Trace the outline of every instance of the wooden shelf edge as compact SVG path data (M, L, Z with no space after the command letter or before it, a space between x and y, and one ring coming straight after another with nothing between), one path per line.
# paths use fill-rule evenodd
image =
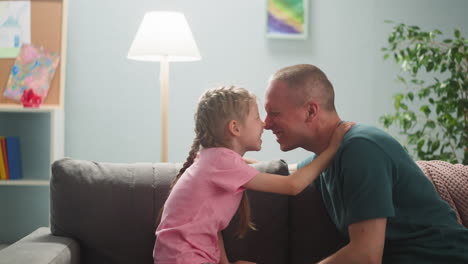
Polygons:
M51 111L62 109L60 106L50 105L42 105L41 107L37 108L26 108L21 105L9 104L0 104L0 112L24 112L28 113L43 112L53 112Z
M49 186L49 180L33 180L25 179L21 179L19 180L0 180L0 186Z

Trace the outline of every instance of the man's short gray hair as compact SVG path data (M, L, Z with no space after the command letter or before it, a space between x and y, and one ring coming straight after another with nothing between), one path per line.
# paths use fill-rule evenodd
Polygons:
M312 99L318 102L322 108L328 111L335 111L334 98L334 90L332 85L325 74L316 66L308 64L299 64L297 65L289 66L281 69L275 73L270 78L270 83L274 81L281 81L286 83L292 94L291 95L293 99L298 105L303 104Z

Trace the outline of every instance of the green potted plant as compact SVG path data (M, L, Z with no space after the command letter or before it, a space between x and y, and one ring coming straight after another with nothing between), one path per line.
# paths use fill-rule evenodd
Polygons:
M388 45L381 50L385 53L384 60L392 57L401 68L402 74L396 78L405 86L405 90L394 95L393 100L395 112L380 117L380 121L386 129L392 126L396 127L406 140L405 146L415 158L423 160L442 160L454 163L468 164L468 40L463 37L459 30L454 30L453 38L443 38L441 30L423 31L417 26L409 26L401 23L397 24L387 21L394 24L393 30L388 37Z

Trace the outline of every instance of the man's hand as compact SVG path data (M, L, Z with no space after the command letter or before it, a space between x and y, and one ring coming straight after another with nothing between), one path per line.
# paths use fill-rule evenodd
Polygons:
M329 257L320 262L320 264L337 263L346 263L350 264L355 263L363 264L368 263L372 264L377 263L382 263L382 259L385 239L385 234L387 219L385 218L379 218L359 222L349 225L348 230L350 239L350 243Z

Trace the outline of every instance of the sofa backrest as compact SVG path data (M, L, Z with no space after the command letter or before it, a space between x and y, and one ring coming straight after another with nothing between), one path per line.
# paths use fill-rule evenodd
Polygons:
M51 204L51 232L55 235L74 238L80 244L81 254L81 263L91 264L96 263L153 263L152 254L155 238L154 232L156 228L155 220L168 195L170 184L180 168L180 164L168 163L145 163L125 164L85 161L65 158L54 162L52 166L52 174L50 186ZM250 232L243 240L236 239L237 228L236 217L223 233L228 254L231 261L242 259L270 264L281 264L288 263L288 196L255 192L248 192L251 197L252 217L259 231ZM288 174L287 164L282 161L269 161L252 165L262 171L286 175Z
M290 263L289 244L289 225L288 204L289 196L248 190L246 191L250 201L252 221L256 227L256 231L248 231L244 238L240 239L237 234L239 219L238 212L233 218L229 225L223 232L223 237L228 258L232 262L239 260L251 261L260 264L281 264ZM283 175L289 175L287 164L283 161L270 161L268 162L261 162L254 165L259 171Z
M339 232L329 216L324 205L321 194L313 184L308 186L305 190L296 196L291 196L289 200L289 246L290 260L289 264L305 264L316 263L337 251L346 244L346 240Z
M81 251L81 263L153 263L152 252L154 243L155 219L167 196L170 183L177 170L176 165L169 163L152 164L148 163L124 164L84 161L69 159L62 159L53 163L50 190L51 199L50 216L51 232L55 235L71 237L78 241Z

